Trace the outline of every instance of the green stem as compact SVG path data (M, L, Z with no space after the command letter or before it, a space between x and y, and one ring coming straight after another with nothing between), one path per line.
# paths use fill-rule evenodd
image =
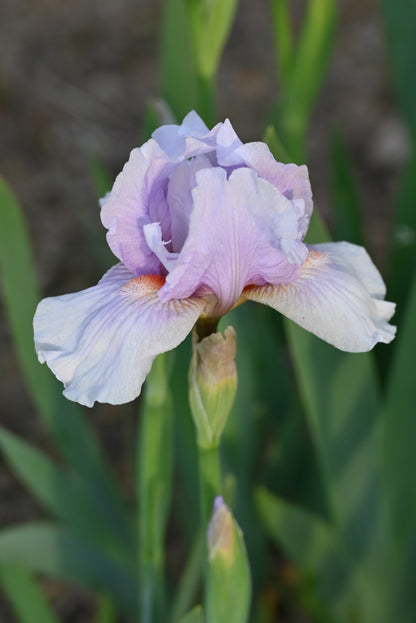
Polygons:
M173 420L170 396L167 385L166 355L160 355L155 362L147 380L146 390L141 411L141 419L139 428L137 460L137 474L139 509L137 522L138 528L139 594L139 620L143 623L154 623L165 620L165 604L163 575L164 561L164 535L171 496L172 478L172 435Z
M219 443L208 446L198 446L200 471L200 496L201 518L201 525L204 535L211 515L214 498L221 493L222 489L221 482L221 475L219 449Z
M198 445L200 476L200 524L204 542L204 550L205 552L203 570L205 593L207 597L207 570L206 566L207 556L207 543L206 539L208 523L210 519L212 511L214 498L221 493L221 475L219 451L219 443L208 446Z

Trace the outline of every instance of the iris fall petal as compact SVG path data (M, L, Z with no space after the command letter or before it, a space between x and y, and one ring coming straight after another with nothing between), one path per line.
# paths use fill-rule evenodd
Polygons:
M378 272L364 248L345 242L316 245L310 248L309 255L300 272L298 278L288 285L270 285L249 289L244 294L247 299L263 303L277 310L307 330L340 349L350 352L362 352L370 350L378 342L390 343L394 337L396 329L388 323L394 313L395 305L383 300L385 286Z
M64 396L90 407L95 401L118 404L130 401L139 395L141 387L155 357L159 354L176 347L187 336L205 305L205 301L196 297L162 303L157 294L161 282L160 278L137 278L120 263L108 271L97 285L81 292L45 299L39 305L34 319L35 343L39 359L42 363L46 361L56 376L65 386Z

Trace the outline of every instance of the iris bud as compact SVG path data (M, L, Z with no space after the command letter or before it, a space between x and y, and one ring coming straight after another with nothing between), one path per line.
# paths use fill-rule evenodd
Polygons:
M237 372L235 363L236 347L236 337L235 330L230 326L225 329L224 335L219 332L199 340L197 332L193 333L193 354L190 371L190 403L193 417L197 431L198 444L202 447L210 447L218 444L223 430L235 399L237 387Z
M242 533L221 496L217 496L214 503L212 516L208 526L207 535L208 550L206 607L207 623L245 623L248 619L250 605L251 589L250 574L246 551Z

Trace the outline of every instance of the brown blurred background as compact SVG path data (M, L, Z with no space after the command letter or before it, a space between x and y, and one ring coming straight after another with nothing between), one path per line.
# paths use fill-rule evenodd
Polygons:
M0 172L14 189L23 206L31 234L42 290L50 296L93 285L100 274L87 232L89 227L104 234L99 222L99 209L88 166L88 157L96 154L115 176L131 151L141 140L146 101L158 95L158 33L162 0L1 0L0 15ZM344 133L363 203L371 253L382 266L383 252L392 210L396 180L408 150L406 134L398 116L390 81L378 8L376 0L340 0L339 22L334 56L311 125L308 142L308 161L316 205L329 223L331 219L329 192L329 141L331 128L338 126ZM236 20L222 60L218 80L218 120L229 117L242 141L261 139L265 118L278 93L268 0L241 0ZM19 372L3 310L0 305L0 423L44 447L49 443L34 413ZM90 414L106 450L127 490L131 487L130 473L134 436L134 405L123 408L97 407ZM41 510L0 462L0 526L43 515ZM45 584L65 621L92 621L89 601L81 592L51 584ZM302 13L305 1L292 0L295 22ZM0 620L12 620L5 606L0 606Z

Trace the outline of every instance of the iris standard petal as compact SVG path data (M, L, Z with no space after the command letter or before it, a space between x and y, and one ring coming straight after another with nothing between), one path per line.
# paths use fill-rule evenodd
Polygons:
M342 350L350 352L362 352L370 350L377 342L390 343L395 336L396 328L388 323L394 313L395 305L382 299L385 293L385 288L382 278L364 248L345 242L316 245L310 248L309 255L297 279L291 283L286 285L249 288L243 294L248 299L263 303L275 309L324 340Z
M185 300L176 300L163 304L158 297L158 291L163 281L158 275L138 278L122 265L118 264L108 271L96 286L80 292L42 300L38 306L34 320L35 347L40 361L45 362L65 385L64 396L87 406L92 406L95 401L119 404L132 400L139 395L142 385L154 359L158 354L172 349L182 342L193 326L205 305L205 301L196 297Z
M176 164L171 163L155 141L149 140L145 145L132 151L129 159L116 179L112 189L101 210L101 219L104 226L109 230L107 234L107 241L112 251L129 269L137 274L158 273L160 268L159 261L149 248L147 244L142 230L144 225L153 222L160 222L164 234L169 240L169 213L165 195L168 177Z
M160 293L161 299L186 298L201 288L215 293L218 303L212 313L219 316L225 313L237 302L243 289L247 284L286 283L294 279L301 267L287 258L281 247L282 238L296 239L297 219L289 201L270 184L259 178L255 172L246 168L236 169L228 178L225 169L216 167L199 171L196 175L197 185L193 191L194 206L190 218L189 233L174 269L170 272Z
M227 118L222 125L218 132L217 139L217 146L216 150L217 154L217 159L218 163L226 161L227 156L233 152L239 147L243 144L235 132L231 123Z
M260 177L268 181L290 200L294 202L295 209L301 212L298 224L298 239L303 240L308 227L313 208L312 195L307 167L305 165L287 164L280 163L275 160L266 144L261 142L252 142L245 144L237 145L236 149L221 152L217 162L222 166L246 166L256 171ZM298 200L305 202L301 205Z
M215 148L217 135L219 130L223 124L219 123L210 130L195 111L191 111L183 120L181 124L169 124L160 127L153 132L152 137L171 160L175 160L179 162L187 158L211 151Z
M211 168L212 164L206 155L200 155L190 160L186 160L179 164L171 174L168 185L167 196L171 220L171 241L173 250L178 251L182 248L189 231L189 221L193 206L192 190L196 185L196 173L203 168Z
M178 165L189 158L215 151L216 137L219 129L223 124L218 124L210 131L195 113L190 113L180 126L172 125L163 126L154 133L155 139L151 138L141 147L132 150L129 159L116 179L110 193L102 204L101 217L102 223L108 230L107 241L112 251L123 264L137 274L155 273L160 271L160 265L156 257L149 248L143 234L143 226L153 222L160 222L164 240L171 240L171 216L168 205L167 197L169 177ZM207 166L213 166L207 159Z

